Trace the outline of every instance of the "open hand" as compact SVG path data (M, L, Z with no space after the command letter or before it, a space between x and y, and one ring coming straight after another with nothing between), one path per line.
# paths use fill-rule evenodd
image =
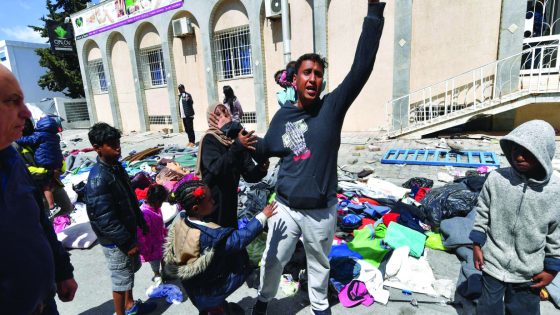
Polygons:
M538 289L542 288L546 286L552 282L556 275L556 272L552 272L548 271L545 270L536 275L532 278L533 283L535 284L531 286L531 288Z
M277 213L276 209L277 207L277 206L276 202L272 202L271 204L266 205L262 212L267 218L269 218Z
M257 143L257 138L254 134L254 131L247 132L245 129L242 129L240 133L239 131L238 137L239 141L243 146L249 150L255 151L256 150L254 145Z
M232 120L231 116L227 114L223 114L217 115L217 114L213 112L214 113L210 113L209 122L210 126L215 128L220 129Z
M473 256L475 268L481 272L484 267L484 259L482 250L480 246L480 245L475 244L473 247Z
M70 279L64 280L57 283L57 294L59 298L62 302L68 302L73 300L78 287L78 285L76 281L72 278Z

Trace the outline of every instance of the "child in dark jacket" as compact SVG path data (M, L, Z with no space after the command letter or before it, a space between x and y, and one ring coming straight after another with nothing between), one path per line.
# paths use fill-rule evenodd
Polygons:
M146 313L156 308L155 303L143 303L139 300L134 302L132 291L134 280L134 273L139 270L141 265L138 253L137 227L141 228L143 233L147 234L148 230L126 171L118 161L121 154L120 141L121 134L119 130L104 123L96 123L90 130L88 134L89 139L98 156L97 162L91 169L86 187L86 199L87 213L93 230L97 236L107 261L107 265L111 275L114 306L117 315Z
M551 125L541 120L533 120L519 126L500 141L501 148L512 167L497 169L489 175L480 194L476 210L477 215L470 237L474 244L473 251L475 268L482 271L482 293L477 306L477 314L540 314L540 304L539 291L551 282L560 269L560 183L560 178L553 174L552 161L555 151L555 132Z
M276 204L269 205L242 229L237 230L229 227L222 227L214 223L204 222L205 218L209 216L214 210L211 189L199 180L182 182L171 196L183 211L170 229L164 251L165 264L178 265L177 274L182 280L182 284L193 305L199 310L200 314L229 314L234 307L239 311L239 306L233 303L227 303L226 298L243 284L251 270L248 255L245 249L247 245L261 233L268 218L275 214Z
M38 166L44 168L53 174L41 183L45 197L51 210L55 207L52 189L54 188L56 176L58 176L62 167L63 159L60 143L60 138L58 135L58 124L55 119L49 116L45 116L38 121L33 134L29 136L23 136L15 142L21 146L29 146L35 153L35 161Z

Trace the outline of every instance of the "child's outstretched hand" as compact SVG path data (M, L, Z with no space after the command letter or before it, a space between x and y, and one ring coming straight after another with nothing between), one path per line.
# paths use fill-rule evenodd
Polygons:
M476 269L480 271L483 269L484 265L484 260L483 253L481 249L480 245L476 244L473 247L473 253L474 265Z
M557 273L544 270L538 274L533 277L532 280L534 283L531 287L531 288L538 289L543 288L552 282L556 275L556 274Z
M265 207L262 212L267 218L269 218L274 215L276 214L276 210L277 206L276 202L274 202L266 206Z

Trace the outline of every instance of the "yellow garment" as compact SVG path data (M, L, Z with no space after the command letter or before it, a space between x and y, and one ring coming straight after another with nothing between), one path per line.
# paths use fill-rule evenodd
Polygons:
M426 240L425 246L432 249L445 251L446 249L443 243L442 237L440 233L428 232L425 234L428 236Z

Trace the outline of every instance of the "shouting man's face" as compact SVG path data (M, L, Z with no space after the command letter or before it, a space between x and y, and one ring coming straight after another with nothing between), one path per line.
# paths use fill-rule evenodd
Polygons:
M307 108L316 102L319 98L321 92L321 88L323 80L323 67L321 63L310 60L304 60L298 70L294 77L296 88L298 95L298 106L305 108Z

